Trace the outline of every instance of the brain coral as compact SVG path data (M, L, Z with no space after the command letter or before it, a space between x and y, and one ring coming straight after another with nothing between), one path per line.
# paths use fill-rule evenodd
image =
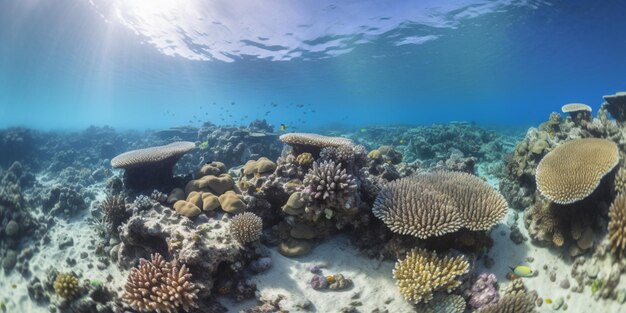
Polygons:
M454 232L463 227L476 231L489 229L494 225L506 214L507 204L504 197L479 178L471 174L458 172L436 172L415 175L393 181L382 187L375 201L373 209L374 215L381 219L394 232L413 235L423 239Z
M155 311L165 313L177 313L181 306L186 313L197 306L196 302L198 290L193 283L190 282L191 276L186 266L178 267L176 263L166 262L160 254L153 254L150 262L142 258L138 267L131 270L128 276L124 289L123 299L135 310L142 312L150 312Z
M562 144L547 154L539 163L536 172L536 178L537 188L541 194L553 202L561 204L569 204L582 200L591 194L598 186L604 176L610 172L619 163L619 151L617 145L610 140L594 138L575 139Z
M608 226L609 239L612 253L622 259L626 251L626 196L623 194L618 194L609 210L609 218L610 218Z
M446 256L441 258L434 252L430 252L423 249L413 249L407 255L404 260L399 260L395 265L393 272L393 276L400 291L406 300L416 304L422 302L429 302L433 297L433 292L440 290L444 290L450 292L460 285L461 281L457 280L458 277L468 272L470 266L467 260L462 256L452 257Z
M246 213L239 214L233 217L230 223L230 231L232 236L239 242L243 244L255 241L259 239L261 235L262 231L262 219L253 213L245 212Z

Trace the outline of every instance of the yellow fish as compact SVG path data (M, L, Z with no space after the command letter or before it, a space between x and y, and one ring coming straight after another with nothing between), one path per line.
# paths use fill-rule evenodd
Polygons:
M281 124L279 130L282 132L286 131L289 126L285 125L286 124Z
M399 142L400 144L404 144L405 143L404 139L400 139Z
M534 271L529 267L527 266L519 265L514 268L513 267L509 267L514 274L520 277L530 277L534 275Z
M552 299L550 298L546 298L545 301L547 304L552 304Z
M199 146L199 149L203 150L208 148L208 141L206 141L202 142Z

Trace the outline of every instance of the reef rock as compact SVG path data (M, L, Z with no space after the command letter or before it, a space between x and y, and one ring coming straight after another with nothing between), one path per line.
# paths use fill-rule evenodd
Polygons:
M167 259L174 258L179 262L187 265L193 278L193 282L200 290L199 298L207 296L210 292L218 266L222 263L236 262L240 257L240 251L241 245L233 239L229 231L229 222L228 218L218 219L209 219L204 215L200 215L193 219L189 219L162 205L156 205L151 210L136 212L127 223L121 227L120 236L121 243L119 248L118 261L121 266L128 268L134 266L140 257L146 258L153 253L159 253Z

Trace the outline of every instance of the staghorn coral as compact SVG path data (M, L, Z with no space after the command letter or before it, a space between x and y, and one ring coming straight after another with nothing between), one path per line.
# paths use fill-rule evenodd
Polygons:
M569 204L582 200L591 194L599 185L603 177L613 170L619 162L619 151L617 145L610 140L594 138L574 139L558 146L544 157L538 165L536 172L536 180L537 188L541 194L553 202L561 204Z
M185 312L189 312L193 308L197 307L196 301L198 290L193 283L190 282L191 276L185 264L180 267L175 263L166 262L160 254L155 253L151 257L150 261L141 258L138 267L131 269L124 287L124 292L123 299L134 309L140 312L148 312L155 311L165 313L174 313L178 312L178 308L182 307Z
M144 189L171 184L174 164L185 154L195 148L194 142L179 141L167 145L129 151L121 154L112 159L110 163L112 167L125 169L124 177L127 187L133 189Z
M59 273L54 281L53 285L55 293L59 296L63 298L70 299L77 295L79 290L79 282L77 277L72 273Z
M124 197L119 195L108 195L105 199L100 205L101 210L103 215L103 220L109 232L116 234L118 233L118 227L124 222L130 218L131 214L126 209L126 202Z
M440 258L435 251L430 252L424 249L412 249L403 260L399 260L395 265L393 272L393 276L400 291L406 300L416 304L422 302L428 302L433 299L433 293L440 290L444 290L450 292L460 285L461 281L457 280L459 276L466 274L469 270L470 265L466 258L462 256L453 257L447 256Z
M348 209L353 205L350 198L356 192L357 186L355 178L342 169L341 164L330 161L324 161L320 163L316 162L305 176L303 181L304 187L302 194L307 203L317 207L328 207L344 209Z
M424 239L458 231L462 226L474 231L483 230L488 230L506 214L507 204L505 199L500 194L479 178L471 174L455 172L436 172L434 173L424 173L396 180L382 187L373 206L373 213L384 222L392 231L402 234L409 234Z
M610 207L609 212L608 235L612 253L619 258L623 257L626 251L626 195L619 193Z
M230 224L230 232L234 239L243 244L255 241L259 239L261 235L263 226L262 219L253 213L245 212L237 215L232 218Z

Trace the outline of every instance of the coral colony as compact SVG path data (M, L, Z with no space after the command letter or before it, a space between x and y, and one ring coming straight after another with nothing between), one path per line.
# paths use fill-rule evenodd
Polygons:
M12 153L0 155L0 249L2 272L26 292L31 301L54 312L144 313L225 312L231 303L250 303L242 312L286 312L295 306L312 311L317 298L332 301L334 294L350 293L351 302L338 304L337 312L354 312L370 296L371 276L395 282L396 288L385 293L402 300L378 304L377 313L390 304L417 312L531 313L542 309L566 310L573 297L588 297L590 301L625 303L626 292L619 280L626 267L626 167L621 161L626 141L622 128L626 122L626 93L611 94L594 116L591 107L576 102L562 107L562 114L552 112L546 121L521 138L462 123L417 127L366 128L341 134L284 133L279 137L265 121L255 121L248 127L219 127L208 123L200 128L177 128L142 134L92 127L67 139L63 135L15 128L0 131L0 150ZM340 271L338 255L348 246L358 252L350 257L381 265L362 276L347 260ZM262 277L280 277L268 285L298 291L303 300L295 304L288 294L267 296ZM15 312L16 302L0 294L0 312ZM562 271L540 256L553 254L567 259ZM549 253L514 256L517 247L525 247ZM47 256L59 258L49 269L34 263ZM325 251L328 242L344 242L344 248ZM554 293L541 289L537 282L550 285Z

